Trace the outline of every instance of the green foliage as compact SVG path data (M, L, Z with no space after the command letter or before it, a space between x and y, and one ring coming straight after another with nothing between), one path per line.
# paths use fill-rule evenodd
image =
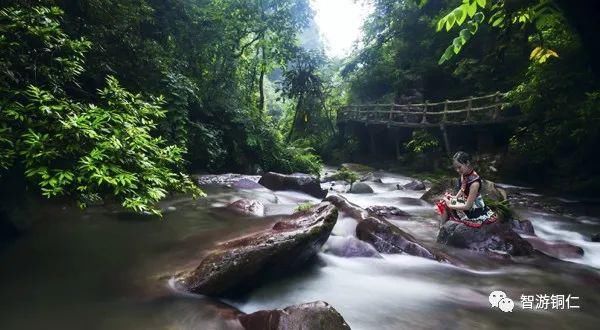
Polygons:
M350 170L345 167L341 167L332 177L334 180L345 181L349 182L351 185L359 179L359 178L358 174Z
M107 87L99 92L102 105L76 103L66 99L57 98L49 92L30 85L24 95L24 102L9 105L7 112L14 128L16 151L25 166L25 175L28 180L38 185L43 195L49 197L69 195L77 198L83 207L90 196L111 197L119 201L124 207L140 212L160 213L154 205L171 191L190 192L198 196L202 193L184 173L173 171L181 163L184 149L174 145L167 145L164 139L150 135L156 127L155 122L164 117L165 112L160 108L161 99L155 99L149 102L122 89L114 78L108 77Z
M520 2L501 0L492 1L480 0L463 0L461 4L452 10L438 21L436 30L440 31L445 27L445 31L449 31L454 27L461 27L465 22L465 27L461 29L458 35L447 48L437 63L442 64L452 58L455 54L459 54L463 47L471 37L477 33L480 25L485 24L506 31L512 28L518 28L525 30L541 31L543 27L558 11L551 0L524 1ZM530 59L543 63L551 56L558 57L557 53L553 50L546 48L543 41L530 53ZM490 17L485 23L486 13ZM466 21L466 17L471 18Z
M596 85L587 65L582 59L582 46L580 40L574 32L566 26L559 16L545 24L540 36L532 38L531 42L537 44L542 37L547 46L558 50L561 56L545 63L531 62L523 80L509 94L510 100L521 108L526 116L510 141L511 150L521 158L528 161L523 165L520 174L534 180L543 181L547 184L551 184L563 191L579 191L592 192L598 189L598 182L592 179L598 175L596 144L600 139L600 131L598 124L600 120L600 105L599 90Z
M485 197L483 197L484 203L500 217L500 219L507 220L514 218L514 212L510 206L508 200L503 200L499 201Z
M34 83L48 85L54 92L58 91L65 82L69 82L83 72L83 61L84 55L91 47L90 42L84 39L71 39L61 30L59 20L62 10L57 7L35 7L28 9L9 7L0 10L0 45L2 53L2 62L0 62L0 69L3 78L1 87L4 93L10 87L15 85L22 86L28 83Z
M462 99L469 95L481 95L500 90L507 90L514 85L515 76L522 73L527 64L527 40L519 34L508 39L498 37L487 28L481 27L478 31L478 38L485 39L485 43L469 43L469 47L462 47L463 68L459 71L447 64L441 66L437 64L439 57L452 41L448 33L435 33L435 27L440 17L453 9L450 3L433 1L419 8L413 1L399 1L386 0L375 2L375 12L368 19L365 24L363 41L364 48L348 59L342 71L342 75L348 83L348 93L347 102L356 103L418 103L428 100L432 101L457 98Z
M422 153L437 150L440 145L439 140L434 136L427 131L423 129L413 131L411 140L406 143L405 146L406 149L413 153Z
M298 205L295 209L296 212L308 212L314 205L313 203L307 202L303 202L305 203L298 204Z
M203 194L186 175L178 171L183 161L184 148L166 143L165 139L156 135L157 123L165 118L165 111L160 107L165 103L162 98L143 99L141 95L131 93L121 87L114 77L106 78L106 87L98 91L98 103L84 103L71 98L66 92L69 83L76 85L76 79L83 71L84 52L90 48L90 43L84 39L72 40L62 31L58 20L62 13L58 8L35 7L31 10L7 8L0 11L0 55L2 70L0 129L1 167L13 173L22 166L26 178L46 197L69 196L78 200L82 207L90 200L115 199L126 208L139 212L149 212L161 215L155 204L171 191L189 192L197 196Z
M299 145L298 141L293 143L293 144L284 148L278 159L282 164L280 165L283 172L289 173L297 171L303 173L307 173L319 176L322 168L322 163L320 157L315 154L313 149L310 147Z
M327 117L325 99L325 85L321 76L318 71L323 65L325 60L322 52L318 51L303 51L299 50L297 55L288 65L283 74L283 79L281 85L281 89L282 95L291 99L296 102L293 112L293 116L287 141L291 141L295 132L301 136L307 136L318 134L332 126L331 119Z
M487 1L485 0L463 0L461 4L439 20L437 24L437 31L441 31L445 27L446 31L450 31L454 27L461 27L465 22L465 27L461 29L458 36L452 40L452 44L448 46L438 62L438 64L442 64L460 52L462 48L467 42L477 31L481 23L483 23L485 16L483 12L478 10L486 7Z

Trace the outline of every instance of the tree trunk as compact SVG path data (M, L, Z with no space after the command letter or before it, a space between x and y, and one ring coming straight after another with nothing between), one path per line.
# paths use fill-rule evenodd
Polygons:
M265 109L265 97L264 84L264 80L266 72L266 57L265 53L264 48L261 48L262 58L260 66L261 66L260 70L259 87L259 91L260 95L259 100L259 108L261 113L264 113Z
M292 122L289 134L287 138L287 142L291 142L291 140L294 130L298 118L299 110L301 109L301 105L303 100L303 95L301 95L298 100L295 110L294 118Z

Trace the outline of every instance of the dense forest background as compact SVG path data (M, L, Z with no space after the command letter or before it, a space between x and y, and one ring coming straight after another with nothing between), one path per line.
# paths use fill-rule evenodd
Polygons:
M343 60L326 57L308 0L136 0L28 1L2 1L0 15L0 179L4 200L15 201L25 191L77 200L83 207L98 200L114 199L130 210L156 212L154 205L172 190L202 194L185 173L198 172L254 172L265 171L318 173L323 162L336 163L353 159L358 142L340 135L335 125L337 112L345 103L396 102L409 95L436 101L507 90L512 105L526 115L519 123L503 128L511 140L496 152L503 156L506 174L565 192L597 195L600 187L597 145L599 141L600 97L598 78L597 11L591 6L565 1L461 0L449 1L372 1L374 9L364 27L364 36L353 53ZM438 156L441 147L428 132L415 132L403 152Z

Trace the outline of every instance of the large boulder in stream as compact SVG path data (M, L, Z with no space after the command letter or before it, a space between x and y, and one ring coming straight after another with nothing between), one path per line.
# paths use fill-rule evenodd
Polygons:
M203 324L198 324L199 328L238 330L350 330L350 328L341 315L330 305L326 302L322 301L317 301L290 306L283 309L266 310L262 310L247 314L232 306L218 300L209 298L203 300L203 314L201 318ZM181 324L174 324L171 328L180 328Z
M367 184L363 182L357 182L352 185L350 191L349 189L349 193L360 194L369 194L374 192L372 188Z
M526 240L513 231L510 224L497 222L483 225L479 228L474 228L458 222L452 221L447 221L440 229L437 238L437 242L455 247L468 249L485 252L485 251L500 252L515 256L527 256L532 255L534 250L531 244Z
M387 220L373 217L369 217L358 223L356 230L356 235L359 239L369 243L374 246L377 251L381 253L391 253L389 254L403 253L440 261L447 261L446 257L435 251L426 247L415 238L394 225Z
M226 209L238 214L245 215L261 217L265 215L265 210L264 206L260 201L247 199L240 199L234 202L233 202L226 206Z
M273 276L277 276L297 269L316 255L328 238L337 220L337 210L331 203L321 203L304 212L298 212L285 219L274 224L272 228L223 243L205 257L196 269L188 273L176 275L176 287L196 293L212 296L230 295L251 289L261 284L261 280Z
M322 189L319 181L316 177L305 174L297 174L287 175L271 172L267 172L262 176L258 182L261 185L272 190L287 190L300 191L320 199L325 198L327 194L327 190Z
M247 330L349 330L350 328L343 318L332 306L325 302L320 301L308 303L288 307L284 309L268 310L263 310L251 314L239 315L240 324Z

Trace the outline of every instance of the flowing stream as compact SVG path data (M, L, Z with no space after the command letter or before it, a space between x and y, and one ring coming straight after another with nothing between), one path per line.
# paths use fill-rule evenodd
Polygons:
M219 307L213 299L174 291L169 285L169 277L177 271L195 267L205 252L217 242L268 227L282 215L289 214L303 201L320 201L301 192L257 190L240 190L217 185L205 187L208 197L196 201L181 196L164 202L165 219L137 216L101 207L80 210L46 205L35 211L33 230L0 250L0 329L226 329L228 323L219 316ZM343 258L321 252L317 263L288 277L267 284L243 298L224 301L246 313L318 300L325 300L338 310L353 329L503 329L507 328L597 329L600 322L600 290L597 279L600 275L600 243L590 242L590 234L600 232L600 221L595 214L564 216L547 213L539 209L518 208L519 215L532 221L537 235L544 240L566 242L582 247L585 253L583 257L566 261L490 258L469 251L440 247L459 258L465 265L460 267L406 255L385 255L381 258ZM435 245L438 224L431 205L419 199L423 192L396 190L396 185L410 182L410 178L390 173L382 173L382 183L369 182L376 192L372 194L342 194L349 200L363 207L374 205L397 206L413 215L409 218L392 222L426 243ZM258 199L265 204L266 216L261 218L235 216L218 208L240 198ZM571 295L571 309L541 308L523 309L521 295ZM506 313L490 306L488 295L495 290L504 291L515 303L514 311ZM338 236L352 236L357 222L341 213L332 233Z

